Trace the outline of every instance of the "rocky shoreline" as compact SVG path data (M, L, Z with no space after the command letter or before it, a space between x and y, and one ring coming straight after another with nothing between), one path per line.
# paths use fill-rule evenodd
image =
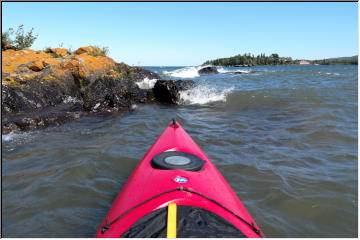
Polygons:
M178 104L180 100L179 91L186 90L195 86L194 82L190 80L181 81L165 80L155 73L139 67L131 67L123 63L118 63L108 57L99 54L100 49L92 46L80 48L73 52L60 48L47 49L46 51L20 50L21 51L7 50L2 52L2 133L5 134L14 131L22 131L42 128L52 125L58 125L95 112L130 112L133 104L144 103ZM156 85L151 89L141 89L137 83L144 81L144 79L157 79Z

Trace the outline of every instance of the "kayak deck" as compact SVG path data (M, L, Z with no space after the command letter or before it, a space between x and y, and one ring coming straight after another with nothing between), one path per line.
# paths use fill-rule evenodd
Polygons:
M224 221L228 223L241 233L232 237L238 237L242 236L249 237L261 237L261 232L252 218L238 198L220 173L203 152L177 122L169 125L141 160L120 193L115 200L112 206L98 230L95 237L119 237L126 233L149 215L157 211L164 211L170 203L175 203L180 210L189 207L200 209L196 212L206 211L217 216ZM158 163L163 164L167 168L172 165L175 169L160 169L152 164L153 159L158 159L162 157ZM192 168L182 169L184 165L191 165L185 158L191 155L195 155L191 161L196 163ZM183 229L181 224L177 226L177 231ZM175 159L177 152L184 152ZM162 155L169 155L168 159L163 157ZM207 237L206 233L199 237ZM219 224L213 223L213 228ZM200 163L197 158L201 159L202 163Z

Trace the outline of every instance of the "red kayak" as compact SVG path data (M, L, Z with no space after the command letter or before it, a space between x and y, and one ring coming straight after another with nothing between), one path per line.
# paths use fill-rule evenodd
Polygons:
M144 238L153 237L168 238L203 237L246 237L255 238L264 236L262 232L221 174L204 153L178 123L174 119L144 156L113 203L111 208L102 222L95 236L108 238L127 237Z

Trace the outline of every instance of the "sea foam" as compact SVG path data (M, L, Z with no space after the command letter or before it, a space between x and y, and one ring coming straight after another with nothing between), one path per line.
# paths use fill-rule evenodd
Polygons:
M226 102L226 96L234 90L234 88L232 87L221 90L211 87L204 85L200 85L196 87L185 91L181 91L180 94L180 99L186 104L207 104L213 102Z
M198 77L200 76L198 72L198 70L202 68L203 67L187 67L179 69L178 69L171 71L163 71L163 74L174 77L185 78L193 78Z
M136 84L140 87L138 88L145 89L151 89L153 88L155 84L158 79L150 79L146 77L147 78L142 79L144 80L140 82L136 82Z
M25 140L25 139L30 137L29 132L21 132L19 133L11 132L7 134L3 134L2 137L2 142L8 142L16 140L21 140L19 141Z

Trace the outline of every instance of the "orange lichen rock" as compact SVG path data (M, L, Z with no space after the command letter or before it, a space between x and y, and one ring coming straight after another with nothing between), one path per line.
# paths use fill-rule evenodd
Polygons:
M50 51L55 54L62 57L69 55L70 55L70 53L67 49L63 48L51 48Z
M116 63L113 59L105 56L93 55L95 51L100 51L100 49L96 47L83 47L78 49L76 55L72 55L67 49L59 48L53 48L46 51L21 50L17 51L13 50L7 50L2 52L2 82L6 84L13 84L17 79L22 81L28 79L35 79L41 81L50 81L54 80L58 82L62 81L61 77L71 75L85 79L91 80L100 77L108 75L114 75L113 70Z
M19 66L25 64L30 64L31 62L38 61L42 61L43 59L52 58L52 56L51 55L44 52L38 53L32 50L21 50L17 51L13 50L7 50L2 52L2 72L5 73L10 73L16 71Z
M115 65L115 61L114 61L110 58L101 56L93 57L95 56L90 56L84 53L83 54L77 55L73 58L78 61L78 70L79 76L83 77L84 78L89 77L89 75L94 74L98 76L105 75L112 70Z
M101 50L100 48L93 46L87 46L85 47L81 47L77 49L74 53L74 54L79 55L84 53L91 54L98 52L102 51Z
M38 72L44 69L45 65L44 67L43 61L35 61L27 65L28 68L36 72Z

